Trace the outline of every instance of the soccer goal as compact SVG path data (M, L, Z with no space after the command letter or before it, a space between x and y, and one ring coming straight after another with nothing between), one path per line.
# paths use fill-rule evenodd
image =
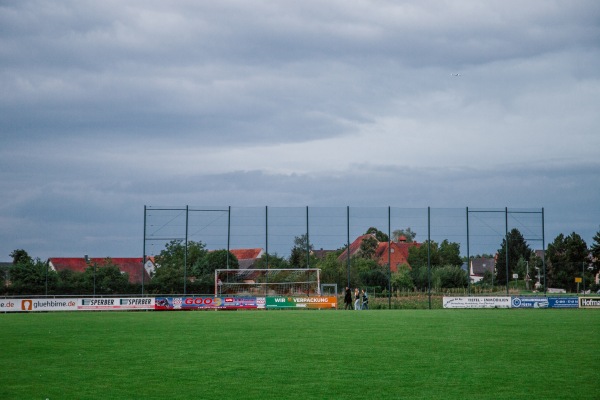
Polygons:
M309 268L307 269L219 269L215 270L215 296L286 296L290 295L297 296L315 296L320 295L320 269Z

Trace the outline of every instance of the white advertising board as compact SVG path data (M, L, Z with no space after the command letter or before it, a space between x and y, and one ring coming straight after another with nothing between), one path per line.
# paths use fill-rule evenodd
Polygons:
M582 308L600 308L600 297L583 297L579 298L579 307Z
M462 297L445 297L443 299L443 307L446 308L511 308L511 296L484 296Z
M93 310L127 310L144 309L153 310L155 305L155 298L139 297L140 298L132 297L128 298L69 298L35 299L21 298L11 299L0 299L0 313L7 312L64 311Z
M155 298L143 298L83 298L77 299L77 310L122 310L145 309L154 309L155 302Z
M0 312L28 312L51 311L73 311L77 310L77 299L71 298L38 299L37 299L21 298L17 299L0 299Z

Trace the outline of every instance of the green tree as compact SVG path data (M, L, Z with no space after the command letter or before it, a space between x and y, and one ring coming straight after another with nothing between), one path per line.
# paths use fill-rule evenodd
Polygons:
M67 269L65 269L58 272L58 280L56 290L56 292L60 294L71 295L81 295L89 293L85 280L85 272L78 272Z
M378 242L388 242L389 240L389 236L385 233L381 231L374 227L370 227L366 232L365 234L370 234L374 235Z
M239 269L239 263L237 257L233 253L229 252L225 249L217 250L208 252L199 262L195 264L193 270L198 276L208 274L214 277L214 271L217 269Z
M428 289L429 285L429 273L427 265L419 265L413 266L411 263L411 272L410 274L413 282L416 289L420 291L424 291Z
M229 252L229 260L228 259L228 252L225 248L220 250L210 251L192 267L192 274L195 278L193 283L189 286L192 290L198 293L212 293L214 290L215 269L226 269L229 261L229 267L231 269L239 269L239 263L235 255Z
M393 241L398 241L401 236L405 236L407 244L408 243L412 243L417 235L416 232L413 232L410 227L405 228L407 229L403 229L393 230L392 235Z
M360 283L361 288L367 288L374 289L379 292L383 290L388 288L389 281L388 274L388 270L387 266L373 265L370 269L363 271L359 273Z
M290 267L286 259L282 257L277 255L277 253L270 254L264 253L260 258L256 260L254 268L259 269L285 269Z
M347 263L339 261L338 258L343 250L339 250L327 254L324 259L317 261L315 267L321 269L321 281L325 283L336 283L339 288L344 288L347 284Z
M392 273L391 281L393 290L412 290L414 287L414 283L412 279L411 272L410 268L406 265L401 265L398 269L398 271Z
M409 254L407 260L409 264L412 268L421 267L428 267L428 240L418 247L414 246L409 248ZM439 245L435 241L431 241L429 252L432 267L441 265L442 262L439 250Z
M374 258L379 242L374 236L370 235L363 239L360 244L360 249L357 256L366 259L370 259Z
M7 282L6 278L8 274L8 268L3 268L5 267L0 266L0 294L5 292L6 290L6 282Z
M380 275L376 272L371 271L377 271L381 269L379 265L374 259L361 257L352 257L350 265L350 283L351 287L362 287L378 279L373 275ZM375 282L372 286L379 286ZM387 277L384 286L387 286Z
M173 240L165 245L165 247L156 258L157 269L149 287L149 291L156 293L168 294L179 293L183 293L184 289L184 275L187 279L186 286L192 276L194 269L194 265L198 269L207 253L205 245L201 242L188 241L187 252L187 258L185 244L182 240ZM186 269L184 272L184 263Z
M450 242L445 238L439 246L439 251L440 263L443 265L454 266L458 267L462 266L463 262L462 258L460 256L460 244L455 242Z
M13 258L13 265L23 264L24 265L33 262L33 260L25 250L21 249L17 249L12 252L11 251L10 257Z
M525 278L528 263L524 257L520 257L514 270L513 273L518 274L519 278L519 280L524 280ZM511 274L510 280L512 280L512 276Z
M590 248L590 252L592 258L590 268L591 266L590 272L595 276L600 270L600 231L598 231L593 238L593 243Z
M524 238L518 229L513 228L503 240L501 246L498 252L496 267L496 281L498 285L506 285L507 277L512 280L512 275L516 268L520 259L529 260L533 252L527 244ZM506 259L507 249L507 239L508 241L508 272L507 269Z
M438 290L452 288L465 288L468 284L467 272L458 266L452 265L446 265L432 270L432 287Z
M290 268L308 268L307 262L311 264L315 261L311 254L313 247L308 241L307 234L302 234L304 235L294 237L294 245L291 251L289 259L289 264ZM307 258L307 251L308 253L308 261Z
M558 235L552 243L548 245L546 253L548 269L547 274L548 286L562 288L572 292L576 291L577 285L575 282L575 277L581 277L582 272L589 263L589 254L586 242L574 231L571 235L565 237L563 234Z
M95 294L120 294L129 292L129 278L127 273L122 273L116 264L115 265L111 258L106 258L102 263L98 263L90 266L85 270L83 280L86 287L92 292L94 291L94 284L95 286Z
M439 267L445 265L452 265L460 267L464 262L460 256L460 244L454 242L450 242L446 239L440 244L432 240L429 252L432 267ZM411 267L428 265L428 243L427 241L418 247L416 246L409 248L409 255L407 260Z
M11 285L10 292L17 294L25 294L29 295L40 294L44 294L56 285L57 280L57 276L56 272L51 270L47 261L42 261L38 258L34 260L28 257L18 257L18 262L11 267L10 274Z

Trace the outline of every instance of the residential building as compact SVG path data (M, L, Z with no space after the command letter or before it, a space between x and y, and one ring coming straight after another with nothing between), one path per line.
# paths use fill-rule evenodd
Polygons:
M407 242L406 237L400 236L397 241L386 242L377 242L377 246L375 251L374 258L379 265L388 265L388 261L390 264L390 270L393 272L397 272L399 267L402 265L410 266L408 262L409 249L415 247L419 247L423 244L416 242ZM360 250L361 243L366 239L376 236L372 234L366 234L360 236L351 243L349 249L350 253L350 257L356 256ZM337 259L340 261L345 261L348 257L348 250L344 250Z
M83 272L89 267L95 265L100 268L110 262L119 268L122 273L128 273L129 282L133 284L138 284L142 283L142 279L146 282L150 282L151 277L156 268L154 262L153 258L147 258L143 270L142 267L142 258L92 258L86 259L82 257L78 258L65 258L55 257L49 259L49 267L54 271L59 272L63 270L70 270L74 272Z
M495 258L486 258L480 257L478 258L472 258L470 261L469 272L470 278L472 283L476 283L482 280L486 272L494 273L495 267Z

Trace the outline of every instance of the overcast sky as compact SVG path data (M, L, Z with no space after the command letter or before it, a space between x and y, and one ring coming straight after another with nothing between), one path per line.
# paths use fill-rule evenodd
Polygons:
M134 257L142 255L144 205L303 206L349 206L527 208L545 209L546 243L560 234L579 233L589 245L600 226L600 1L460 1L261 1L257 0L183 1L1 0L0 7L0 261L9 261L12 250L25 249L32 257L89 256Z

